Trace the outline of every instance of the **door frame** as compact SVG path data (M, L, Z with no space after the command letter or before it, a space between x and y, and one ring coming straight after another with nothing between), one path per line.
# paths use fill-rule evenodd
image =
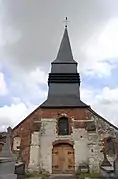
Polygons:
M75 173L75 155L74 142L70 140L63 140L59 139L61 140L57 140L53 142L52 147L52 166L53 164L53 151L54 147L62 145L68 145L72 147L74 155L73 153L74 166L74 170L73 173ZM52 167L52 174L53 172L53 165ZM60 173L59 172L59 174L60 174Z

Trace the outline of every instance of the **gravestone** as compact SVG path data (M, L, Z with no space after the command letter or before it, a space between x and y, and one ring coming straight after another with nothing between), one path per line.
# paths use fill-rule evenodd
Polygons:
M17 179L23 179L25 176L25 165L23 161L22 152L22 147L20 146L19 156L18 157L15 167L15 174L17 174Z
M118 179L118 154L116 158L114 161L114 173L115 177L117 177Z
M110 177L114 177L114 168L113 167L108 160L105 152L105 149L103 149L103 153L104 157L103 161L100 167L100 171L101 177L106 177L106 178Z
M15 168L16 158L11 151L10 134L11 136L11 128L8 128L7 133L6 139L6 143L4 145L1 152L0 153L0 179L17 179L17 175L15 173L14 175Z

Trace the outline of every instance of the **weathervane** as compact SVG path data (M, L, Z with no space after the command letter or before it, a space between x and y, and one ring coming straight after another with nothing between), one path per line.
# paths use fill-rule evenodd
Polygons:
M67 16L66 18L63 22L65 23L65 27L67 28L68 22L69 22Z

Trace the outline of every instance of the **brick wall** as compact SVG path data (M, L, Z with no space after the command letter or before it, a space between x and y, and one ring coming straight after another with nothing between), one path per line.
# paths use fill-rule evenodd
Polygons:
M31 135L33 128L34 115L35 113L33 114L26 118L26 119L13 129L12 137L13 137L17 135L20 137L21 137L21 144L23 159L26 165L27 166L28 166L29 160L29 155ZM12 141L12 147L13 145L13 139Z
M86 108L78 108L56 109L44 109L38 108L32 113L23 121L17 126L13 129L13 135L19 135L21 138L21 143L23 154L23 158L25 162L26 166L28 166L30 159L30 152L31 136L32 132L33 134L34 128L34 121L37 121L43 119L41 118L48 119L58 119L60 115L64 113L65 115L66 113L69 118L74 118L75 122L73 123L73 127L77 129L78 128L83 128L85 127L85 123L84 120L88 120L92 118L90 117L93 116L93 113L91 112ZM99 116L98 119L100 121L102 121L102 119L99 119ZM82 122L77 122L78 120ZM109 127L109 124L108 125Z
M62 113L66 113L68 117L73 117L77 120L85 120L89 119L90 115L91 115L89 111L87 109L83 108L78 108L58 109L44 109L38 108L32 113L24 120L13 129L13 136L18 135L21 137L21 145L23 153L23 158L26 165L27 166L28 166L29 160L30 147L31 139L31 133L32 135L34 125L33 124L35 120L40 120L42 118L58 118Z

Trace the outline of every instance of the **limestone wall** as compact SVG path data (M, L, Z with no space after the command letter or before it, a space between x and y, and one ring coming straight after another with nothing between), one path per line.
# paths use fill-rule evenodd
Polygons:
M86 130L84 129L75 129L73 128L72 138L74 142L75 156L75 168L77 171L78 166L83 163L88 163L89 156L87 143L88 139L88 135Z
M93 115L92 118L94 119L96 126L96 132L98 140L95 141L98 141L98 146L99 150L98 155L99 163L100 165L103 160L103 154L99 151L104 147L105 147L104 143L104 139L108 137L110 137L114 138L114 142L115 141L118 135L118 132L117 127L114 126L107 121L100 117L96 115ZM107 155L107 157L111 164L113 164L114 159L116 158L116 154L110 154L112 155ZM96 158L96 155L95 156Z
M25 163L26 170L27 170L31 161L30 162L31 155L30 157L31 151L31 146L32 136L34 129L34 121L40 121L42 119L57 119L59 114L65 113L72 117L73 115L76 119L81 120L86 119L86 118L89 114L87 113L89 113L86 109L76 108L71 108L65 109L61 108L57 109L58 108L52 109L43 109L39 107L36 109L29 115L24 119L16 126L13 128L12 132L13 136L14 136L18 135L21 139L22 153L23 159ZM12 139L11 146L12 144L13 145L13 141ZM13 146L12 146L12 150L13 150Z
M28 155L29 160L29 164L28 166L30 170L44 170L49 172L50 174L52 171L52 143L57 140L63 139L73 141L74 145L73 145L75 153L75 167L77 170L77 168L80 164L85 163L89 164L90 170L91 171L97 171L99 170L99 166L101 162L103 159L103 154L100 152L103 147L103 142L102 140L109 135L114 137L115 138L117 134L118 136L118 132L117 128L112 125L99 116L89 112L86 110L75 110L71 110L71 109L66 111L68 116L71 117L72 121L71 120L72 129L71 134L67 136L58 136L57 131L57 119L59 114L57 109L53 110L48 110L37 114L37 119L42 122L41 123L41 127L39 131L35 131L33 132L33 128L27 120L27 124L28 122L27 129L29 126L32 130L24 130L23 136L24 146L26 149L30 147L30 152L26 155L25 150L23 154L25 159ZM93 131L88 131L86 127L86 122L90 120L94 122L96 129ZM108 158L112 164L116 156L112 155L113 156L108 156ZM19 126L19 129L22 129L21 133L22 132L25 125L24 126L22 122L22 126ZM32 135L31 136L31 140L29 137L30 135L26 135L26 132ZM63 112L65 111L60 109L59 112ZM26 140L25 136L28 136ZM33 133L31 134L30 131Z
M55 139L56 135L56 120L54 119L42 119L41 122L42 122L41 127L41 134L40 138L41 136L40 142L41 140L41 146L40 155L41 153L40 163L41 169L49 172L50 174L52 171L52 144Z
M32 170L40 168L40 169L46 171L50 173L52 173L52 156L53 142L57 140L69 140L74 142L74 146L75 156L75 168L76 170L80 163L88 163L89 156L87 143L88 139L88 135L86 130L84 129L76 129L72 128L72 132L71 135L65 136L58 136L57 133L56 124L57 126L57 120L55 119L41 119L41 127L39 132L34 132L32 135L32 143L30 151L30 160L29 169ZM40 142L40 147L37 145L39 142L37 141L39 136L40 139L39 140ZM40 167L38 165L40 162ZM34 141L36 142L33 142Z
M39 162L40 154L40 142L39 131L35 132L33 132L31 136L31 140L30 153L30 159L29 166L29 170L34 171L39 171L40 169L40 160Z

